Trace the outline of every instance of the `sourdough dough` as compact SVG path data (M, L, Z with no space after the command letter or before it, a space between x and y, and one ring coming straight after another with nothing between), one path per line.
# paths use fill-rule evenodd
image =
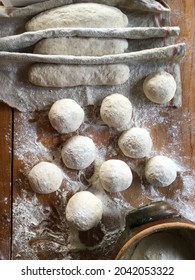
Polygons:
M144 92L147 98L151 101L158 104L164 104L168 102L174 97L176 90L177 86L173 76L170 74L166 72L158 72L160 73L155 73L148 75L144 82L143 87Z
M122 133L122 134L119 138L118 144L121 150L124 154L125 156L133 158L141 158L146 157L150 154L152 147L152 140L149 133L146 129L137 127L134 127L130 129Z
M101 200L91 193L87 191L82 191L73 195L68 202L66 209L66 218L70 225L78 230L82 231L86 231L92 228L98 224L101 220L102 217L103 207Z
M125 65L121 64L97 65L66 65L44 64L38 63L31 66L30 68L28 77L30 82L35 85L45 87L71 87L83 85L116 85L125 83L129 77L129 67Z
M52 28L66 28L70 27L75 28L109 28L124 27L128 25L128 20L127 16L118 9L117 8L101 4L93 3L78 3L76 4L63 6L46 11L41 13L34 17L29 21L27 22L25 27L27 31L35 31Z
M154 234L153 234L144 238L139 242L134 251L130 259L133 260L187 260L192 259L192 257L186 242L183 238L178 235L171 233L163 232L159 232Z
M123 53L128 48L128 44L127 40L123 39L95 38L84 38L71 37L67 38L55 38L43 39L36 44L34 51L34 53L38 54L57 55L63 55L84 56L99 56L111 54L116 54Z
M64 145L61 152L62 159L64 163L67 167L72 169L79 170L87 168L95 159L96 155L96 148L94 143L93 140L88 137L77 135L79 136L74 136L69 139Z
M168 186L174 182L176 178L177 174L177 169L175 163L169 158L165 156L155 156L148 161L145 168L145 174L146 178L150 184L151 184L158 187L164 187Z
M56 129L59 133L63 134L64 133L69 133L74 131L78 129L82 123L84 119L84 112L80 105L75 102L74 100L70 99L60 99L62 100L57 100L52 106L50 110L48 115L50 122L54 129Z
M101 166L99 172L99 178L102 185L105 190L109 192L118 192L122 191L126 189L131 185L132 181L132 174L131 170L127 164L123 161L115 159L111 159L104 162Z
M39 163L33 167L29 173L28 177L31 188L37 193L46 194L54 192L58 189L59 189L62 183L63 178L63 174L60 168L58 168L55 164L47 162L41 162Z
M130 122L132 115L132 107L131 103L128 98L124 96L121 94L116 93L110 95L105 98L104 99L101 105L100 112L101 117L104 122L109 126L114 128L125 129L130 123Z

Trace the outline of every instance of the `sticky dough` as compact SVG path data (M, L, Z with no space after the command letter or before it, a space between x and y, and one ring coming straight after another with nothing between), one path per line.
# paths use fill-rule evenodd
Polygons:
M79 28L83 27L84 28L109 28L124 27L128 25L128 20L127 16L118 9L117 8L101 4L93 3L78 3L76 4L68 5L52 9L41 13L34 17L29 21L27 23L25 27L27 31L35 31L52 28L66 28L70 27Z
M116 85L125 83L129 77L129 67L125 65L119 64L118 65L114 64L104 65L71 65L41 64L38 63L31 66L29 70L28 77L29 81L33 84L38 86L47 87L71 87L83 85Z
M44 39L38 42L35 47L34 52L38 54L57 55L63 55L84 56L99 56L111 54L116 54L123 53L128 48L128 44L127 40L123 39L89 38L78 38L75 37L71 38L54 38Z

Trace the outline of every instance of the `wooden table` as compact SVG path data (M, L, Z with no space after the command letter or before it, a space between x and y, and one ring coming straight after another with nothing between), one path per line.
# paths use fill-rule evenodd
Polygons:
M16 149L20 149L20 139L18 129L21 124L19 123L26 118L26 114L17 112L1 102L0 107L0 200L0 259L28 259L33 258L33 254L26 253L27 249L24 244L23 251L19 245L23 237L23 232L20 236L21 240L13 242L16 237L18 228L22 229L22 225L15 221L16 213L14 208L21 194L21 188L29 188L26 185L26 179L22 171L23 165L21 158L19 158ZM180 125L177 134L181 142L177 152L178 157L182 157L189 171L192 172L191 177L195 179L193 171L195 167L195 69L195 4L194 0L166 0L172 11L171 17L173 25L181 27L181 33L178 41L187 43L187 54L182 62L181 71L183 94L183 103L182 108L177 109L173 108L166 111L167 117L167 121L165 125L157 125L152 131L153 138L155 139L155 149L163 149L166 145L166 141L172 142L172 139L164 139L165 128L169 129L177 123ZM50 128L45 124L46 133L41 131L41 125L45 125L43 120L31 120L32 123L37 121L40 125L37 128L37 132L40 139L35 140L50 147L58 146L59 141L59 137L50 138L49 135ZM30 244L31 248L35 248L38 251L37 258L44 259L62 258L60 252L56 255L52 253L45 254L46 250L36 247L36 244ZM182 188L180 180L178 178L176 183L171 190L169 189L160 191L166 198L170 198L175 191ZM53 201L58 202L52 195L48 196L38 196L38 202L46 206L52 205ZM134 207L147 203L147 198L140 197L135 199L132 203ZM190 192L187 198L190 201L191 205L195 204L194 197L190 197ZM52 214L54 217L53 221L58 218L57 208L52 208L56 211ZM174 147L169 145L166 150L167 154ZM54 221L49 228L55 228ZM98 254L92 258L102 258ZM36 221L34 225L36 228Z

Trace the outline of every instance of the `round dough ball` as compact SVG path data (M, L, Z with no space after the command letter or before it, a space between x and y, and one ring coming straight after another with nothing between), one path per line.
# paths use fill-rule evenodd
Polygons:
M32 189L36 192L42 194L46 194L54 192L58 189L59 189L62 183L63 179L63 174L60 168L58 168L55 164L47 162L41 162L39 163L33 167L28 175L29 182Z
M60 134L68 133L72 132L78 129L82 123L84 119L84 112L83 110L74 100L70 99L63 99L56 101L52 106L49 112L48 116L51 124L53 128L57 130Z
M147 156L150 154L152 147L152 140L149 133L146 129L142 128L134 127L122 133L122 134L119 138L118 144L125 156L133 158L142 158Z
M101 166L99 172L99 178L102 185L105 190L109 192L119 192L124 190L128 188L131 184L133 179L131 170L127 164L123 161L115 159L110 159L112 160L105 161Z
M177 171L175 163L169 158L165 156L155 156L148 161L145 168L145 174L146 178L150 184L151 184L158 187L164 187L168 186L173 182L175 181L177 175Z
M131 103L128 98L120 94L116 93L108 96L104 98L102 104L101 103L100 113L102 120L109 126L115 128L125 128L130 122L132 115L132 107Z
M61 152L62 159L64 163L67 167L72 169L79 170L87 168L95 159L96 155L96 148L94 142L88 137L82 136L78 135L80 136L74 136L69 139L64 145Z
M155 103L162 104L164 104L168 102L174 97L176 90L176 83L173 76L170 74L166 72L162 72L158 73L155 73L148 75L144 82L143 87L144 92L147 98L151 101Z
M68 202L66 209L66 218L70 225L78 230L82 231L86 231L92 228L97 225L100 221L102 217L103 210L103 206L101 200L91 193L87 191L82 191L73 195Z

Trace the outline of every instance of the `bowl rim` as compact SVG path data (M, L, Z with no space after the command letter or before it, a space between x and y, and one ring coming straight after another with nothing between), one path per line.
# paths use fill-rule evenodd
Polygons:
M171 222L167 223L161 223L163 224L154 225L139 232L129 239L128 240L123 246L118 253L115 259L116 260L121 260L122 258L129 248L129 247L133 246L136 242L151 234L162 230L173 229L187 229L194 230L195 232L195 225L194 223L182 222Z

